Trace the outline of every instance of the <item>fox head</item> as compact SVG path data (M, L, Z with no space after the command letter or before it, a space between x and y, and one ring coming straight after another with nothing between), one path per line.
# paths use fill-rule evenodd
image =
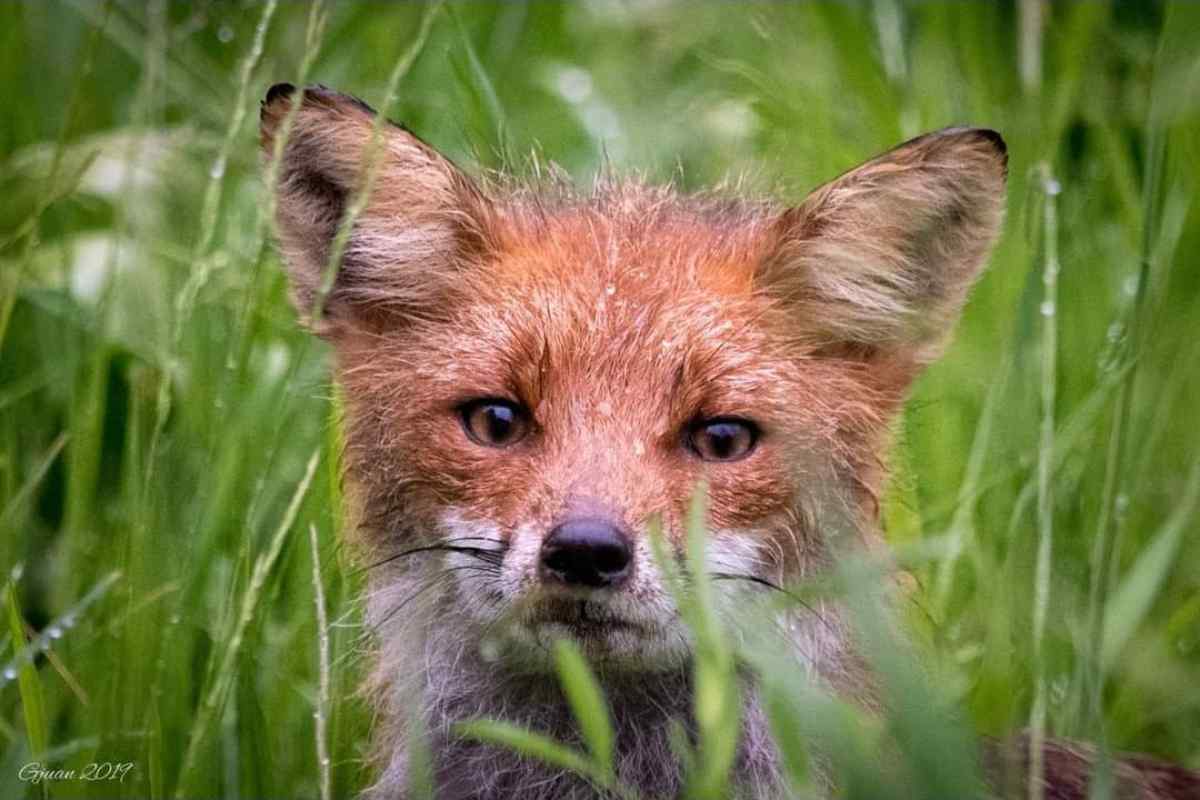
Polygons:
M702 481L709 497L709 567L720 576L776 584L819 571L829 560L831 537L873 538L888 426L918 371L938 354L1000 230L1004 201L1007 150L999 134L985 129L949 128L904 143L816 189L796 208L605 179L592 192L473 179L403 127L383 122L362 102L323 88L273 87L262 107L261 143L276 182L278 234L297 308L312 330L332 343L347 408L345 468L368 558L385 563L372 583L371 615L381 623L434 584L444 613L464 621L455 636L495 634L509 664L536 666L550 639L569 634L600 662L633 669L661 668L687 657L687 638L649 549L647 530L658 519L668 543L681 546L687 504ZM343 233L342 222L351 207L359 212Z

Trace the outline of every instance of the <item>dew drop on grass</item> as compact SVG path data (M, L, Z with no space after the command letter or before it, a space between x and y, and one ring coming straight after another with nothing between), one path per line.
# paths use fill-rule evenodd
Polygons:
M14 668L10 667L4 670L3 675L4 680L7 682L14 680L17 676L17 672Z
M67 615L62 618L61 623L61 627L64 629L68 629L72 628L76 623L76 618L72 615Z
M234 37L234 33L233 28L226 24L222 24L218 29L217 33L217 37L220 42L226 44L232 41Z
M1056 312L1056 307L1054 302L1050 301L1043 301L1040 305L1039 309L1041 314L1046 317L1053 317Z
M226 161L224 156L222 156L217 158L218 159L211 165L209 173L211 179L218 180L223 177L226 167Z
M47 629L46 633L50 639L60 639L63 635L63 631L60 627L56 626L52 626Z

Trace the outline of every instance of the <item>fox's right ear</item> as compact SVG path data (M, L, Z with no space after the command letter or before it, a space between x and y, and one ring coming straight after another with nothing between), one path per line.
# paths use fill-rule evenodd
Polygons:
M376 131L376 112L362 101L316 85L300 90L287 83L271 87L262 103L260 140L267 176L275 175L276 223L281 250L288 264L292 295L299 313L318 334L334 337L350 329L374 330L403 313L426 313L439 292L452 282L455 272L487 247L486 227L487 203L472 181L453 164L401 126L383 120ZM371 191L354 222L339 263L330 264L334 241L348 210L366 188ZM373 181L366 187L368 168L373 169Z

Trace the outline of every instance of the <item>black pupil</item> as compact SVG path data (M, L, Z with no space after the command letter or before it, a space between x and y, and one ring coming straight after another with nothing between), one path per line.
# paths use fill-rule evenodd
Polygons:
M501 405L489 405L484 408L484 420L486 428L486 439L495 442L503 442L510 436L513 429L516 414L512 408Z
M717 423L707 426L705 431L711 453L715 457L721 459L728 458L735 454L741 431L740 425L730 423Z

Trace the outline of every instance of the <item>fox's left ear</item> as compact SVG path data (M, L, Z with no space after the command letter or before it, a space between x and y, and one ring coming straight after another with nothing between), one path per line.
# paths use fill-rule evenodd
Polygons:
M835 351L899 358L915 367L936 357L997 237L1003 217L1007 163L1006 145L999 134L987 129L949 128L911 140L816 189L801 205L782 214L777 222L772 253L760 268L761 287L788 303L808 336Z

